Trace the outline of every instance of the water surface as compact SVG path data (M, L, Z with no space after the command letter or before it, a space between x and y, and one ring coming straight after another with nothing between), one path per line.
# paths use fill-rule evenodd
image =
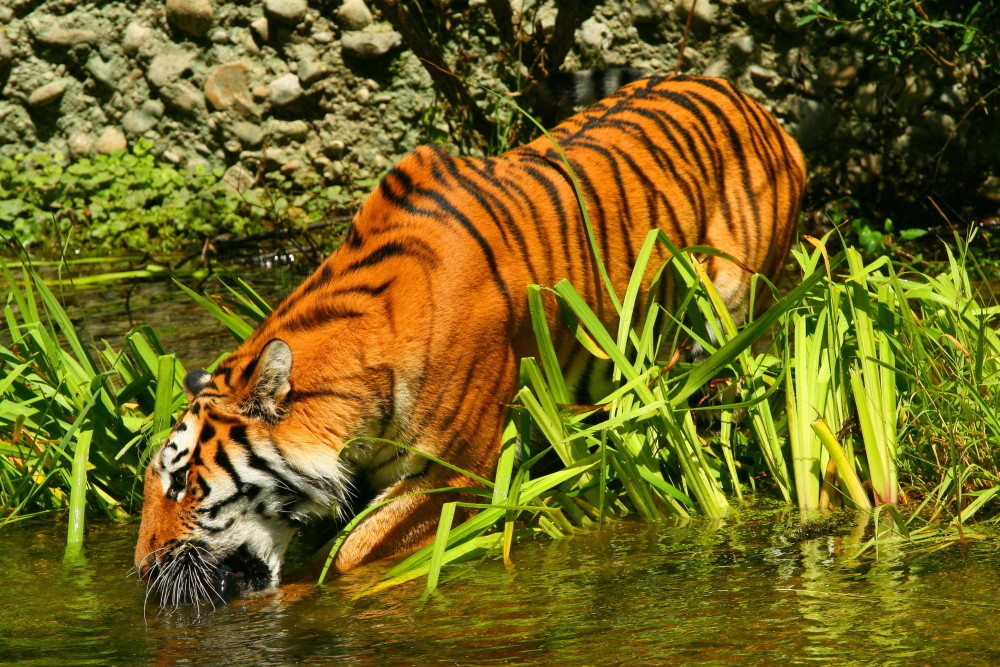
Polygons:
M0 661L28 665L288 665L326 662L365 665L520 665L687 664L988 665L1000 663L1000 602L997 585L1000 555L987 543L948 548L920 557L884 548L880 562L847 560L859 535L847 525L821 538L796 539L793 521L782 517L759 520L697 521L684 526L622 521L584 535L558 541L543 539L515 546L513 567L494 559L450 568L442 589L422 603L420 582L354 600L386 568L382 564L337 578L323 589L294 585L269 598L240 601L216 610L164 612L151 605L143 608L144 587L129 575L136 525L92 527L87 538L87 561L68 568L62 561L63 527L44 521L24 522L0 528Z

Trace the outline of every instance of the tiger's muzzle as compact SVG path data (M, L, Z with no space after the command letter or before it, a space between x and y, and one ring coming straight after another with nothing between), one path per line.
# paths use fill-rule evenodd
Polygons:
M152 597L164 608L187 606L199 608L203 605L214 607L225 604L242 595L270 588L275 577L268 565L244 544L231 553L221 558L198 541L178 543L157 555L151 563L144 564L138 568L139 577L147 583L147 598Z

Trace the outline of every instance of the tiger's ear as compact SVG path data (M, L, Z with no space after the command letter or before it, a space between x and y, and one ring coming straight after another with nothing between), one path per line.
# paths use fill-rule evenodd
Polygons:
M193 369L186 374L183 381L183 385L189 402L205 387L211 378L211 374L201 369Z
M292 351L286 342L276 338L266 344L254 363L254 370L249 383L247 396L241 407L244 414L262 419L274 424L281 419L286 411L289 395L291 391L290 378L292 367Z

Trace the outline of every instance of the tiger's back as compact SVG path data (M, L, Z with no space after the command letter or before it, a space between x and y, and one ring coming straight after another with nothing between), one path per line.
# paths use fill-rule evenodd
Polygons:
M552 285L567 277L607 323L615 321L592 256L569 174L549 139L543 137L501 156L483 159L453 157L431 146L417 149L388 173L360 209L342 245L211 375L197 375L189 381L192 405L147 473L147 499L136 557L137 567L166 588L162 561L193 543L213 554L220 567L268 572L240 588L260 588L276 584L283 552L294 526L346 493L346 480L363 474L379 493L375 501L397 498L359 524L334 561L339 571L418 547L431 539L442 502L455 499L447 494L411 495L417 490L473 484L455 471L373 438L395 439L486 478L494 473L506 407L516 390L519 358L536 354L525 294L526 284ZM707 258L708 272L734 314L745 312L750 270L775 278L792 238L805 177L802 153L768 113L724 81L677 76L637 81L552 130L581 184L603 260L619 295L623 293L648 230L660 227L678 246L713 245L740 262ZM574 373L584 358L571 335L555 325L555 308L547 309L562 366ZM190 493L173 491L183 475ZM667 258L661 247L651 266Z

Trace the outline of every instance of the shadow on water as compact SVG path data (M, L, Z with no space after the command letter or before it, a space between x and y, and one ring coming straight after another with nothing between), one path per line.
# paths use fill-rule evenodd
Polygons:
M277 596L243 601L199 615L186 609L163 612L151 605L143 611L143 586L129 575L135 526L96 527L87 538L88 561L63 568L61 534L50 525L18 524L5 527L0 545L0 660L26 664L132 664L277 665L341 662L384 665L427 664L836 664L841 665L996 664L1000 658L995 639L1000 628L1000 604L995 593L1000 557L989 545L950 548L915 559L884 548L879 562L848 560L859 537L847 527L818 538L796 540L786 518L773 518L668 525L622 521L582 536L558 541L539 540L516 547L513 567L494 560L450 570L451 579L429 601L419 602L420 583L352 600L386 568L378 565L336 579L324 589L289 585Z

